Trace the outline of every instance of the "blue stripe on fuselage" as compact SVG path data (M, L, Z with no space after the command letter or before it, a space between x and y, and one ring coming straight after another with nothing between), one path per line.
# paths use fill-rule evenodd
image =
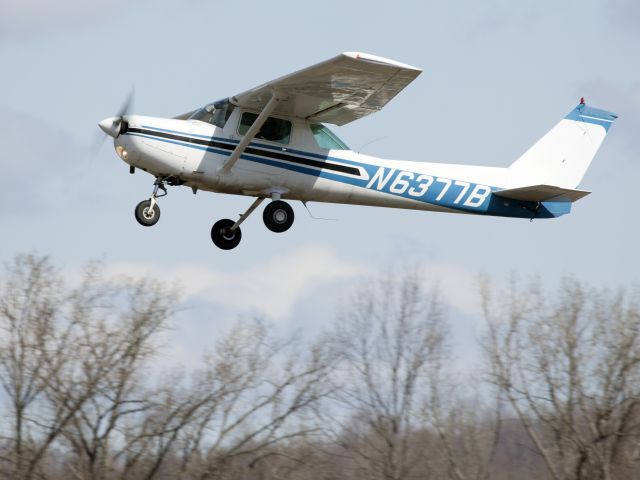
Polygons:
M241 159L303 174L326 179L425 203L469 213L522 218L553 218L569 212L571 204L566 202L533 202L506 200L491 193L479 206L465 206L464 204L477 187L482 189L483 185L467 182L456 185L456 180L397 169L387 166L380 166L288 148L287 153L323 160L331 160L360 167L367 171L368 178L360 178L289 163L282 160L245 153L241 155ZM132 133L127 132L126 135L136 136L226 156L231 155L231 151L213 147L184 142L146 134ZM223 142L229 145L235 145L240 142L235 140L194 134L148 126L143 128L204 139ZM251 142L250 147L268 150L282 151L282 147L274 146ZM378 182L377 187L373 188L367 186L381 170L383 179L388 177L387 182ZM406 182L410 185L400 193L391 190L397 180ZM424 194L419 196L409 195L409 191L419 191L429 179L433 180ZM490 186L485 186L493 192L499 188ZM438 200L442 193L447 188L446 193ZM466 187L466 193L461 194ZM398 180L400 174L404 175Z

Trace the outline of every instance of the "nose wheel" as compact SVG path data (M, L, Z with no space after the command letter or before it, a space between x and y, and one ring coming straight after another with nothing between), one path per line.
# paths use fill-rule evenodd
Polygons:
M152 204L151 200L144 200L137 205L135 209L135 217L138 223L141 225L148 227L155 225L159 221L160 217L160 209L157 203Z
M142 201L136 206L134 214L135 214L135 218L140 225L147 227L155 225L160 220L160 209L157 203L157 198L167 195L164 178L158 177L154 183L154 190L149 200ZM163 193L158 194L158 190L162 190Z

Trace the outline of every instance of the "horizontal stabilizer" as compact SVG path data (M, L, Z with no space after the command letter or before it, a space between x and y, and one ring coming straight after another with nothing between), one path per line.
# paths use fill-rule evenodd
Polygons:
M509 189L498 191L494 191L493 194L505 198L517 200L541 202L546 201L558 201L575 202L592 192L582 190L570 189L547 185L534 185L524 187Z

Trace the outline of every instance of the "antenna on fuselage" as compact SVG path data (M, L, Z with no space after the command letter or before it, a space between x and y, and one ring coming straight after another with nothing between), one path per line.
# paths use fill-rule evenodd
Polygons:
M383 136L374 139L366 143L360 147L361 148L357 150L357 153L361 153L362 150L367 146L378 141L388 138L388 136Z
M304 206L308 212L312 219L319 220L333 221L337 221L339 219L334 218L330 218L316 217L313 215L307 205L307 201L301 201L301 202Z

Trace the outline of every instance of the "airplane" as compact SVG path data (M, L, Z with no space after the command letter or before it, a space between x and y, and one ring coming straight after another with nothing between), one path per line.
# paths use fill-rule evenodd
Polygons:
M352 151L326 124L341 126L380 110L422 72L416 67L366 53L346 52L325 61L173 118L160 118L128 114L128 101L118 115L99 121L99 127L113 139L116 154L130 166L130 174L140 169L156 177L150 199L141 201L135 208L135 219L145 227L155 225L161 217L157 199L167 194L166 186L188 186L196 194L199 190L255 197L253 204L235 220L223 219L215 222L211 230L211 239L216 246L224 250L235 249L242 237L240 226L266 198L271 200L263 210L263 221L268 229L278 233L287 231L294 223L294 211L287 201L324 202L533 219L555 218L570 212L572 203L591 193L577 188L617 114L586 105L584 99L538 141L508 167L462 165L381 159Z

